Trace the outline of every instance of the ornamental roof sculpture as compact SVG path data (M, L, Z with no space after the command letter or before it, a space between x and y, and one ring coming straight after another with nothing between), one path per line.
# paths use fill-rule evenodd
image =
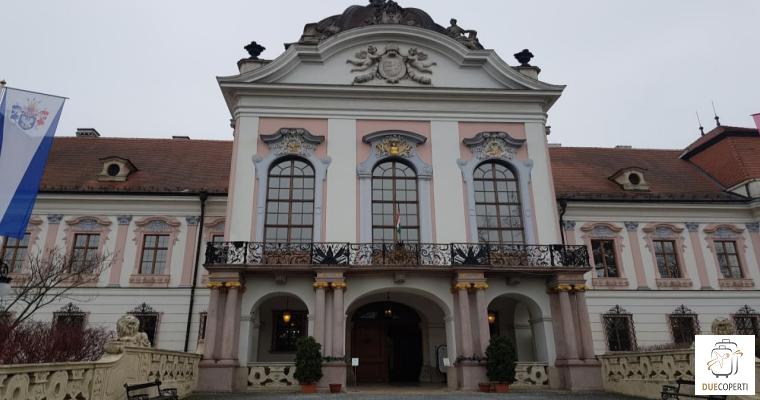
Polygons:
M400 6L394 0L370 0L368 5L362 6L356 5L348 7L342 14L330 16L316 23L310 23L305 25L303 33L297 44L314 45L338 33L351 29L374 25L393 24L413 26L434 31L451 37L470 49L477 50L484 48L479 42L476 30L464 29L457 25L457 19L451 19L449 28L445 28L434 21L431 16L424 11L416 8L404 8ZM287 48L291 44L285 44Z

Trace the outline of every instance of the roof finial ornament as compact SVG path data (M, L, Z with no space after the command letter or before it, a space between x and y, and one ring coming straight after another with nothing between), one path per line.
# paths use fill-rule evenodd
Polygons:
M528 50L530 49L524 49L520 52L513 55L521 65L522 66L532 66L529 64L530 60L535 56Z
M259 59L258 57L265 49L266 48L260 45L255 41L252 41L251 43L243 47L249 53L250 57L249 59L255 60Z
M703 126L702 125L700 118L697 110L696 115L699 125L699 129L702 137L703 136L705 135Z
M714 101L711 101L712 105L713 112L714 114L714 118L716 122L716 126L719 127L721 126L721 124L719 120L719 117L716 112L715 108Z

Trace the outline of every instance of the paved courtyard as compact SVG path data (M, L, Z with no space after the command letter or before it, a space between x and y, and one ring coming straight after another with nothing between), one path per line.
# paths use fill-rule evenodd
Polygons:
M352 399L374 400L411 399L421 400L432 399L471 399L486 400L495 399L522 400L556 399L599 400L627 399L632 400L637 398L606 393L572 393L560 391L548 391L534 392L514 391L507 394L483 393L466 393L439 389L435 390L411 388L401 388L388 387L384 388L352 389L347 393L337 394L323 393L308 395L297 393L266 393L258 392L239 394L198 394L188 397L189 400L233 399L239 400L250 399L257 400L276 399L291 400Z

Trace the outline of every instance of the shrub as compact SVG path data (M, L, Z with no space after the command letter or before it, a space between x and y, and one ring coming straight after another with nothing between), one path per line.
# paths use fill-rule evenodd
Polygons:
M28 321L11 330L8 325L0 325L0 353L0 365L58 362L93 361L99 359L103 353L103 345L114 336L111 332L101 327L85 328L66 326L53 326L49 323Z
M501 336L492 337L486 351L487 363L487 375L490 381L494 382L511 383L515 382L515 375L516 353L513 342L509 338Z
M321 346L312 336L304 337L298 340L296 346L296 353L295 364L296 370L293 376L302 384L308 384L315 383L321 379L323 375L322 370L322 363Z

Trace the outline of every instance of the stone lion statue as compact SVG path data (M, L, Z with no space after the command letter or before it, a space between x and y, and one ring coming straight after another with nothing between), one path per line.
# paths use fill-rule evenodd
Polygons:
M730 319L726 318L717 318L712 322L711 329L711 333L714 335L731 335L735 333L735 328L733 323Z
M132 347L151 347L151 344L146 333L139 331L140 322L135 316L127 314L119 318L117 322L117 339L108 343L105 347L106 352L116 354L123 352L123 347L127 346Z

